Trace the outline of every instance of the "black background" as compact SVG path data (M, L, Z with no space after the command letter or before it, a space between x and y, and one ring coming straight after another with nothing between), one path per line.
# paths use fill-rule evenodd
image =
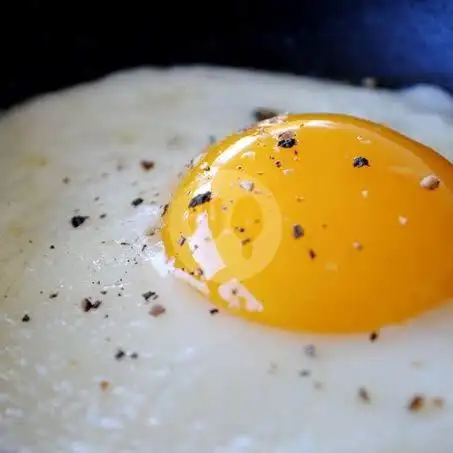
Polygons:
M121 3L107 2L65 2L29 0L16 3L11 2L0 8L0 108L4 108L38 93L53 90L96 78L118 69L147 65L166 65L200 63L261 68L330 78L345 79L356 82L367 76L377 77L382 85L397 86L423 81L437 83L453 91L453 2L446 0L381 0L267 1L234 0L222 2L149 2L125 1Z

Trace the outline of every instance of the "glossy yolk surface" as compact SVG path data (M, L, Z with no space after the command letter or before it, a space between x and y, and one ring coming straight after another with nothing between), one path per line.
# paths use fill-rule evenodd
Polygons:
M218 307L248 319L290 330L332 333L373 331L387 325L404 321L453 298L453 166L432 150L383 126L349 116L326 114L307 114L276 117L230 137L208 148L181 181L163 217L162 235L167 255L173 261L178 274L191 282Z

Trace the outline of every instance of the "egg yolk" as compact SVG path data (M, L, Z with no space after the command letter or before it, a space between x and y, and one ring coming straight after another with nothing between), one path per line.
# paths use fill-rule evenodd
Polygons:
M325 114L282 115L262 122L209 147L183 177L163 215L162 238L168 259L174 264L175 272L192 284L217 307L253 321L286 329L319 333L353 333L374 331L386 325L402 322L453 299L453 166L433 150L382 125L345 115Z

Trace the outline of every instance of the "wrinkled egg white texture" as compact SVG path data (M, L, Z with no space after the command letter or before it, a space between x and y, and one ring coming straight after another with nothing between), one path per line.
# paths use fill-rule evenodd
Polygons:
M452 103L442 92L427 96L414 89L401 93L353 87L298 77L216 68L191 67L166 70L142 69L115 74L100 81L42 97L4 113L0 123L0 451L10 453L113 453L365 453L445 453L453 450L453 310L449 305L402 326L384 329L373 343L366 335L331 337L287 333L246 322L221 313L212 316L210 303L167 273L157 235L146 235L160 223L160 207L167 202L185 164L205 147L211 136L220 138L253 122L252 110L260 106L295 112L343 112L381 122L433 147L450 159L453 155ZM101 307L85 313L81 308L82 299L102 300ZM72 228L70 220L73 215L90 216L80 228ZM154 303L161 304L167 311L157 318L148 314ZM410 411L408 406L417 394L424 397L420 410ZM144 159L155 161L155 168L145 172L139 162ZM145 301L142 293L156 291L159 299ZM425 103L441 97L440 108ZM145 201L134 208L130 203L139 196ZM314 345L314 354L307 354L307 345ZM114 358L120 348L125 356Z

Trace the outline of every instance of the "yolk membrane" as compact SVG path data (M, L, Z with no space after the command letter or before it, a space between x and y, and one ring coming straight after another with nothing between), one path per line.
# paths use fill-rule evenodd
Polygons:
M281 115L231 136L209 147L181 180L163 217L162 236L167 256L173 263L178 274L183 276L219 308L253 321L286 329L319 333L347 333L370 332L391 324L402 322L453 299L453 166L433 150L382 125L344 115L324 114Z

